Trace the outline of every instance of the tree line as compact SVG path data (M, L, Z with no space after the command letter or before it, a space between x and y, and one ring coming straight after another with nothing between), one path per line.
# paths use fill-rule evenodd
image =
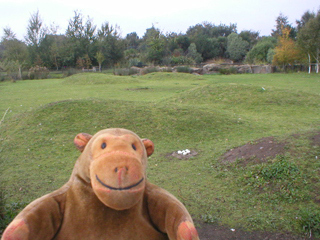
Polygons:
M214 59L229 59L234 62L243 62L251 64L271 64L283 67L298 63L309 64L309 73L311 69L311 64L316 63L316 69L319 73L320 41L320 9L317 13L308 11L303 14L300 20L296 20L296 27L288 22L288 18L281 13L277 18L275 27L270 36L259 36L259 32L248 30L238 33L236 24L222 24L216 25L209 22L205 22L191 26L187 29L186 33L162 32L154 26L148 28L143 36L139 37L135 31L121 38L119 25L114 26L106 22L98 28L89 17L85 18L79 11L75 11L73 16L69 21L65 34L57 34L58 27L53 25L49 27L45 26L38 10L32 14L28 22L27 33L23 41L18 39L9 26L3 29L4 34L0 43L0 69L17 78L22 78L22 69L36 69L47 68L51 69L78 68L90 68L95 65L101 68L141 66L152 64L157 65L185 65L198 64Z

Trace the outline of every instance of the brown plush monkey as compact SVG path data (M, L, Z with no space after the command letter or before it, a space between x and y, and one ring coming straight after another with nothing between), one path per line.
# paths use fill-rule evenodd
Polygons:
M75 136L74 143L82 153L76 162L75 166L69 181L59 189L32 202L22 211L15 218L9 225L2 236L2 240L38 240L52 239L67 240L71 239L80 240L160 240L164 239L177 240L195 240L199 239L198 235L188 211L175 197L163 189L148 182L146 176L147 157L153 153L154 146L151 140L141 139L133 132L123 129L108 129L98 132L93 136L82 133Z

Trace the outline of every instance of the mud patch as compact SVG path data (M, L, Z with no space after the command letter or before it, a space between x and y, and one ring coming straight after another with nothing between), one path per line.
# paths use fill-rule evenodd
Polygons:
M252 231L248 232L241 229L236 229L233 231L229 228L221 226L215 224L199 223L201 224L196 224L200 239L203 240L214 240L212 239L219 240L260 240L258 239L265 240L301 240L306 239L301 236L297 236L289 233L269 232ZM313 238L307 238L310 239L315 239Z
M166 155L166 157L170 159L175 158L182 160L185 159L185 160L196 156L198 155L198 151L194 150L190 150L190 153L186 154L187 155L178 154L178 151L175 151Z
M252 143L251 142L239 147L230 150L223 155L222 162L227 163L232 163L238 160L241 160L241 163L246 164L250 162L255 162L257 163L262 162L266 162L269 158L273 158L284 153L285 149L286 143L282 142L278 142L272 137L266 137L268 138L263 138L256 141Z
M312 142L312 145L315 146L320 146L320 132L317 132L319 133L315 133L317 134L315 135L310 138Z
M152 90L152 88L146 87L142 87L140 88L128 88L125 90L132 91L141 91L148 90Z

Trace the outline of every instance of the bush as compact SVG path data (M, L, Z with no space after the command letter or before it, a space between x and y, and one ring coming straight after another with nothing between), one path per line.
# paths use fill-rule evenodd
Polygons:
M44 67L37 66L33 67L29 69L29 74L28 72L29 79L33 80L34 79L47 79L49 74L49 70L45 67Z
M156 72L159 72L159 68L155 67L146 67L148 68L144 68L142 71L143 76L145 74Z
M76 69L72 68L68 68L67 70L63 72L63 76L65 77L69 77L70 76L78 73L78 71Z
M171 63L172 65L187 64L193 64L196 62L191 58L189 58L185 56L179 56L177 57L172 57L171 59Z
M186 66L180 66L176 68L177 72L190 73L192 73L192 69L190 67Z
M137 74L140 72L138 69L132 68L123 68L119 69L115 69L114 71L114 75L125 76L127 76Z
M232 68L220 68L219 71L220 74L230 75L231 74L235 74L237 73L237 69L234 67L230 67Z

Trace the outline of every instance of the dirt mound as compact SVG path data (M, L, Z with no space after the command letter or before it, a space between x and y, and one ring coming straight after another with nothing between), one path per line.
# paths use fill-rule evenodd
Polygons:
M214 240L212 239L219 240L260 240L258 239L265 240L301 240L306 239L301 236L296 236L289 233L285 233L267 232L254 231L250 232L239 229L234 229L232 230L226 227L220 226L219 225L202 223L203 224L197 225L197 229L201 240ZM313 237L308 239L314 239Z
M278 142L272 137L266 137L268 138L263 138L256 141L248 143L244 145L230 150L223 155L222 162L226 163L230 163L234 162L239 159L241 160L241 163L246 164L249 162L265 162L269 158L273 158L277 155L284 154L285 150L286 143L282 142Z
M194 150L191 150L189 153L185 154L186 155L179 153L181 154L177 153L180 151L175 151L166 155L167 158L177 158L181 160L185 159L185 160L193 157L199 154L198 153L198 152Z

